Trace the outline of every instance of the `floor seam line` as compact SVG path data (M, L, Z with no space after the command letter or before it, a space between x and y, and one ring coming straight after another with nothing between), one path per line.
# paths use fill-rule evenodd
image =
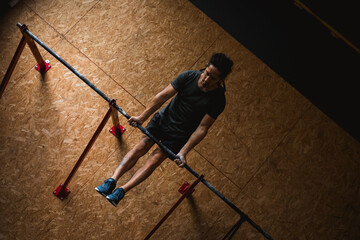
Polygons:
M195 149L193 150L196 152L202 157L211 165L218 171L226 178L238 188L239 188L240 191L241 189L241 187L239 186L233 181L225 174L219 169L211 162L204 156L198 151Z
M278 149L280 145L291 132L299 122L310 109L311 108L311 104L300 116L288 130L286 134L284 134L284 135L278 143L273 149L269 155L265 158L258 168L246 183L242 189L241 192L243 192L247 186L257 174L260 170L265 164L265 163L269 161L270 156L272 156L274 152Z

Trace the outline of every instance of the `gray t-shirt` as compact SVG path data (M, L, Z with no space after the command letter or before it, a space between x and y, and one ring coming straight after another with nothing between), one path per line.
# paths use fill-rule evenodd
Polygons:
M220 86L215 90L208 92L202 92L198 86L198 80L202 72L197 70L189 70L180 74L171 84L177 92L177 95L173 98L169 104L159 111L161 118L161 123L167 125L166 128L168 132L185 136L190 136L196 129L205 115L205 113L215 119L223 112L226 103L225 98L224 89Z

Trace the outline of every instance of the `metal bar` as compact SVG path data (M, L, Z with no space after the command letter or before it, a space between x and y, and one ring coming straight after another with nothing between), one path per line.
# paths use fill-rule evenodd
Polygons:
M40 72L43 72L45 68L45 63L43 62L45 62L40 53L33 40L34 39L28 38L27 41L28 45L34 56L36 60L40 67Z
M76 75L84 82L95 91L108 102L112 101L88 80L84 77L78 72L70 65L53 51L43 43L34 35L27 29L23 32L25 32L40 45L69 69L71 71ZM200 181L211 190L242 217L261 233L268 239L272 240L272 238L265 232L245 214L230 201L219 192L209 183L203 179ZM173 152L153 136L143 127L141 125L137 125L137 129L138 128L146 135L154 141L168 156L172 161L178 157ZM119 112L128 119L131 117L127 113L116 104L113 107L119 111ZM197 178L199 178L199 174L197 173L190 167L186 163L185 168L186 169ZM20 23L16 24L21 27Z
M23 34L23 37L22 37L15 53L13 57L5 75L1 83L0 90L0 98L1 98L4 91L13 72L15 68L21 54L26 44L26 38Z
M228 239L229 240L231 240L241 226L244 221L243 222L240 218L240 220L231 234Z
M111 115L111 114L113 110L114 109L110 108L109 109L98 127L95 132L85 149L76 163L71 172L67 178L64 184L63 183L63 188L67 188L66 187L69 183L76 172L85 158L88 153L95 142L97 138L106 124Z
M34 56L37 62L40 69L39 70L41 73L45 73L46 68L44 59L42 57L39 51L32 38L29 37L29 35L23 33L27 30L28 30L27 25L23 24L20 28L20 29L24 36L26 36L27 39L26 40L30 49Z
M185 198L191 194L191 190L194 189L197 184L203 179L204 175L201 175L186 191L173 206L159 222L146 237L145 240L149 239L161 225L171 214Z
M245 220L242 218L240 218L240 219L231 229L225 236L223 239L224 240L228 240L232 239L232 238Z
M116 104L115 99L113 103L110 103L110 107L113 109L111 117L112 118L113 128L115 132L114 131L114 135L119 137L120 136L121 136L120 122L119 120L118 113L114 107L112 106Z

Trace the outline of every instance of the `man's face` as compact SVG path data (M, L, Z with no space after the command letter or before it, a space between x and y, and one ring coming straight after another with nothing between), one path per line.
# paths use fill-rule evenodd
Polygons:
M199 79L198 86L204 91L211 91L217 88L219 84L219 83L222 79L220 77L220 72L216 67L211 64L210 65L209 64L201 75Z

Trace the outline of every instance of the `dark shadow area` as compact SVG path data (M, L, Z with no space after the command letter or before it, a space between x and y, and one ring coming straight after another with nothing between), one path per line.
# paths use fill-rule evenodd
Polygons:
M360 100L357 83L360 79L360 54L339 38L334 37L330 30L314 17L304 10L297 7L293 1L273 1L259 0L235 1L225 0L220 2L212 0L191 0L191 2L216 22L230 34L276 72L336 123L360 142L360 129L358 125L360 121L360 116L357 111ZM323 2L304 1L303 3L324 21L345 37L356 46L360 48L358 31L360 19L354 4L349 1L333 3Z
M194 227L198 230L196 231L201 232L202 237L206 232L206 230L201 224L201 222L203 222L202 218L202 214L198 207L196 202L192 194L188 196L185 201L187 202L190 207L191 215L191 216L193 219L195 224Z

